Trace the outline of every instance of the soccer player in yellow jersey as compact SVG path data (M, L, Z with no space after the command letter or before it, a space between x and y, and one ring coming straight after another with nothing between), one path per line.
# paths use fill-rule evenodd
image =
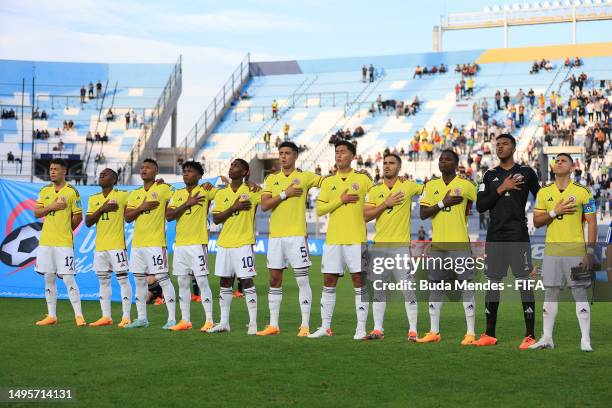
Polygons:
M309 335L309 321L312 299L312 292L309 282L309 270L312 264L308 250L305 209L308 192L309 188L321 186L322 177L310 172L296 170L295 163L298 157L298 148L293 142L287 141L279 144L279 159L281 167L281 171L269 175L265 180L261 206L263 211L271 210L270 223L270 232L268 244L267 263L270 275L270 287L268 295L270 314L270 324L263 330L256 334L262 336L280 334L279 323L279 312L282 299L282 288L283 270L290 265L294 270L299 292L299 302L301 310L302 320L298 334L299 338Z
M592 284L590 279L573 280L572 275L573 268L590 270L593 264L594 250L597 234L596 212L595 203L591 193L587 187L571 181L571 176L573 169L573 160L569 154L561 153L556 156L553 171L555 175L555 182L538 190L534 212L534 225L538 228L546 226L545 250L542 265L542 282L545 288L545 300L543 306L543 334L540 340L531 346L532 349L551 349L555 347L552 339L554 324L558 309L558 298L561 288L565 286L569 287L576 302L576 311L581 333L581 351L592 352L590 337L590 307L586 290ZM584 220L588 224L586 249L585 244L583 224Z
M73 308L77 327L86 325L82 312L79 289L75 280L74 254L73 243L73 231L82 222L82 208L80 195L74 187L66 182L67 164L63 159L53 159L50 164L49 173L51 183L41 188L34 213L36 218L44 218L37 254L35 271L45 276L45 295L48 312L46 317L35 324L42 326L57 324L56 306L57 302L57 295L56 276L60 276L66 286L69 298Z
M456 173L460 157L453 151L448 149L442 151L439 157L439 167L442 177L428 181L425 187L423 195L420 201L420 219L432 218L432 248L429 255L432 265L428 267L430 285L438 285L457 280L472 281L474 274L474 269L466 266L472 263L467 261L471 256L467 220L472 203L476 200L476 185L472 181L459 177ZM437 342L441 340L439 324L444 291L437 288L431 290L429 299L430 331L422 338L417 339L418 343ZM470 345L475 339L475 313L474 292L470 290L462 290L462 297L467 327L467 331L461 344ZM447 259L452 259L454 269L444 268L448 265Z
M325 243L323 247L322 266L322 272L324 276L324 284L321 302L321 312L322 326L307 337L312 338L318 338L332 335L331 324L336 298L336 288L338 277L344 275L345 268L348 267L355 290L355 306L357 317L357 325L354 339L361 340L367 335L366 326L369 304L366 287L361 275L363 269L362 262L363 252L362 245L367 242L363 209L366 194L373 184L370 178L366 175L355 172L351 167L356 151L355 145L347 141L340 141L335 144L335 159L337 170L336 174L324 179L317 202L317 216L330 214Z
M381 248L383 252L387 252L389 256L400 253L410 254L410 228L411 206L413 197L422 193L424 186L409 180L401 180L398 176L402 166L401 158L397 154L390 153L383 156L383 182L372 187L366 196L364 210L364 217L366 222L376 219L376 234L374 238L377 250L380 244L389 248ZM384 335L383 321L386 308L386 294L384 290L375 292L372 306L374 322L374 330L366 337L370 340L383 339ZM405 306L409 324L408 339L416 342L417 334L417 323L418 307L415 292L407 289L403 291ZM409 270L402 270L395 268L392 271L397 282L414 280L414 274Z
M190 315L191 289L191 276L194 276L201 293L201 300L205 314L205 322L200 331L207 332L213 325L213 299L208 280L208 236L207 219L209 206L217 191L210 183L198 184L204 172L202 165L198 162L188 161L182 164L184 187L175 191L166 212L167 221L176 221L176 230L173 261L173 273L178 277L179 289L179 303L182 319L171 330L176 331L192 329Z
M214 199L213 220L214 224L223 224L217 243L217 251L215 263L215 275L220 277L220 322L207 332L211 333L226 332L230 331L229 317L232 298L232 280L235 275L242 283L249 316L249 322L247 334L254 336L257 332L257 296L253 280L256 274L253 247L255 242L254 233L255 214L257 206L261 201L261 191L253 192L243 180L249 175L249 166L247 162L241 159L235 159L230 166L229 172L230 184L217 192Z
M131 322L130 313L132 298L132 290L128 275L129 268L125 241L124 222L124 213L129 193L124 190L119 190L115 188L118 178L117 172L107 167L99 174L99 184L102 189L100 193L94 194L89 197L85 222L88 228L96 224L96 249L94 255L93 268L98 277L100 288L100 301L102 312L102 317L89 325L94 327L112 325L113 321L111 315L111 275L114 270L121 290L122 308L122 317L119 327L123 327Z
M143 181L143 186L130 192L125 213L125 220L129 223L135 221L130 258L130 269L134 275L136 288L135 293L138 319L125 326L125 328L135 328L148 327L146 307L147 285L147 275L154 275L156 280L162 289L168 312L168 320L163 329L168 330L176 324L175 311L175 290L168 275L168 267L165 230L165 213L167 205L173 194L173 189L170 185L162 183L156 183L156 177L158 173L158 166L156 161L152 159L145 159L141 167L140 174Z

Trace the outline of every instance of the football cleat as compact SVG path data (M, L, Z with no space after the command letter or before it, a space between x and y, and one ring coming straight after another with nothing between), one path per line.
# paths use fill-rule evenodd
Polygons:
M416 341L418 343L440 342L442 336L438 333L428 332L425 336L421 338L417 338Z
M314 338L329 337L333 336L333 332L330 328L326 329L322 328L318 328L315 332L308 335L308 338Z
M297 335L297 337L305 337L309 336L310 333L309 328L308 326L300 326L299 331Z
M519 346L519 349L530 349L528 348L536 342L536 340L532 337L534 336L529 335L524 338Z
M244 294L241 292L237 290L233 292L233 298L240 298L244 297Z
M175 320L168 320L166 324L163 326L162 327L163 330L169 330L174 326L177 324Z
M463 346L470 345L472 345L476 339L474 334L465 334L464 338L461 342L460 344Z
M483 333L478 340L473 341L471 344L475 346L489 346L497 344L497 340L495 337L489 336L485 333Z
M180 320L177 324L169 328L169 330L174 331L179 331L188 330L192 329L192 324L191 322L187 322L183 320Z
M155 299L154 304L157 306L163 305L165 302L164 298L163 297L159 297Z
M113 323L112 319L108 317L102 316L101 318L94 322L89 324L89 326L93 327L97 327L102 326L112 325Z
M583 339L582 338L580 347L581 351L586 352L593 352L593 350L590 343L590 339Z
M123 317L121 321L118 325L118 327L123 328L127 325L131 323L131 322L130 318L126 317Z
M529 345L529 349L554 349L554 344L551 338L542 337L540 340L530 346Z
M382 331L378 330L374 330L372 331L364 337L361 338L364 340L380 340L384 339L384 334Z
M268 325L269 326L266 326L264 330L256 332L257 337L258 336L262 336L277 335L280 333L280 329L277 327L272 326Z
M193 294L191 296L191 300L194 302L201 302L201 296Z
M85 321L85 320L82 315L75 317L75 322L77 327L83 327L87 325L87 324Z
M48 315L47 314L45 318L41 320L36 322L35 324L39 326L44 326L57 324L58 320L56 317L52 317Z
M205 323L200 330L202 332L208 332L214 325L212 321L206 321Z
M208 333L215 333L230 332L230 328L229 324L222 324L218 323L220 324L214 325L210 330L209 328Z
M128 329L141 328L145 328L149 327L149 323L147 319L136 319L136 320L130 323L125 325L124 328Z
M418 336L417 332L413 331L409 331L407 336L407 340L411 342L416 342L418 337Z

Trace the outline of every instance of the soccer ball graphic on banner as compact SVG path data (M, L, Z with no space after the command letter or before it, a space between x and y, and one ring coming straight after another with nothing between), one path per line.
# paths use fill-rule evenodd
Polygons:
M6 236L0 247L0 260L5 264L9 266L22 267L36 258L36 250L39 244L40 232L42 228L42 223L38 222L34 222L18 227Z

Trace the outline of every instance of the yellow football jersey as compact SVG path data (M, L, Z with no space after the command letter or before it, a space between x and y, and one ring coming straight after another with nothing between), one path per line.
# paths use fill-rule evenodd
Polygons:
M36 205L37 208L43 208L60 199L65 201L67 205L65 209L58 211L53 211L47 214L44 220L40 238L39 245L44 246L69 247L73 247L73 231L71 225L71 221L72 215L82 213L82 206L79 192L71 185L67 183L58 191L55 190L55 186L51 183L41 188Z
M126 249L124 226L124 212L127 204L129 192L122 190L114 189L105 197L102 192L90 196L88 202L87 214L93 214L107 201L115 201L118 206L117 211L102 214L96 225L96 251L100 251Z
M409 180L402 182L398 178L391 189L383 182L372 187L366 196L365 202L365 206L372 206L376 207L382 204L389 195L404 192L404 198L401 204L397 205L390 209L383 211L376 220L376 233L374 239L376 243L383 242L410 243L410 223L412 199L415 195L420 195L423 191L423 185Z
M218 190L216 187L208 191L204 190L201 185L197 185L191 192L192 197L199 193L199 196L204 198L200 203L186 209L176 223L176 229L175 246L204 245L208 244L208 228L207 223L208 211L210 203L214 198ZM175 191L169 204L169 208L174 209L184 204L188 199L190 194L185 187Z
M475 183L469 180L456 176L447 186L442 178L433 179L425 183L424 192L419 204L430 207L435 205L444 198L448 191L453 195L459 195L464 198L461 203L451 207L447 207L438 212L432 219L432 242L447 243L464 243L469 241L468 229L466 211L468 201L475 202L477 191Z
M335 202L339 204L341 194L346 190L351 194L355 194L359 195L359 200L355 203L341 204L330 213L328 226L325 243L335 245L347 245L363 243L367 241L365 223L363 215L363 210L366 193L373 185L372 181L367 175L356 173L353 169L348 173L340 175L339 173L324 179L321 185L321 190L317 200L319 205L323 203L327 204Z
M128 199L127 209L131 209L139 207L145 199L148 201L158 201L160 204L157 208L141 213L135 221L133 240L132 247L166 247L165 230L165 211L167 202L171 199L173 192L172 186L165 184L159 184L155 183L146 191L143 186L130 192Z
M269 175L264 182L263 194L268 194L274 197L278 195L292 184L296 187L302 188L304 193L299 197L292 197L283 201L275 208L271 211L270 222L270 238L277 237L306 236L306 217L305 212L306 202L308 195L308 190L313 187L319 187L323 178L311 172L305 172L294 170L291 174L285 175L282 171Z
M554 183L540 189L536 198L536 204L534 210L538 212L550 212L561 200L574 199L576 204L576 212L572 214L559 215L547 226L545 242L545 255L568 256L583 256L585 252L584 226L583 228L584 215L596 213L596 206L592 194L588 188L578 183L571 182L562 193Z
M240 197L240 201L251 201L251 208L249 211L237 211L224 222L218 240L217 244L222 247L227 248L236 248L255 243L254 234L254 228L256 207L261 201L262 191L251 192L246 184L242 184L235 193L230 186L221 189L217 192L214 200L215 206L212 213L220 213L226 210L233 205L237 198Z

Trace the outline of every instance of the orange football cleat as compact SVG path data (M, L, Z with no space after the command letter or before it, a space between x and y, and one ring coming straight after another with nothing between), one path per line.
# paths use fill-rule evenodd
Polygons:
M442 336L438 333L428 332L425 336L421 338L417 338L416 341L418 343L440 342Z
M77 326L78 327L83 327L87 325L87 324L83 316L78 316L75 318L75 322Z
M495 337L489 336L485 333L484 333L482 334L481 334L480 338L472 343L472 345L477 346L491 346L496 344L497 343L497 339Z
M188 330L192 329L192 324L191 322L187 322L183 320L180 320L177 324L169 328L169 330L175 331L179 331Z
M53 325L57 323L58 321L59 320L55 317L52 317L48 315L47 314L45 318L41 320L36 322L36 325L41 326Z
M519 346L519 349L529 349L530 346L536 343L536 341L533 336L529 335L524 338Z
M97 327L102 326L112 325L113 323L112 319L108 317L102 316L101 318L94 322L89 324L89 326L93 327Z
M277 335L280 333L280 329L277 327L272 326L268 325L269 326L266 326L264 330L256 332L257 337L258 336L262 336Z

